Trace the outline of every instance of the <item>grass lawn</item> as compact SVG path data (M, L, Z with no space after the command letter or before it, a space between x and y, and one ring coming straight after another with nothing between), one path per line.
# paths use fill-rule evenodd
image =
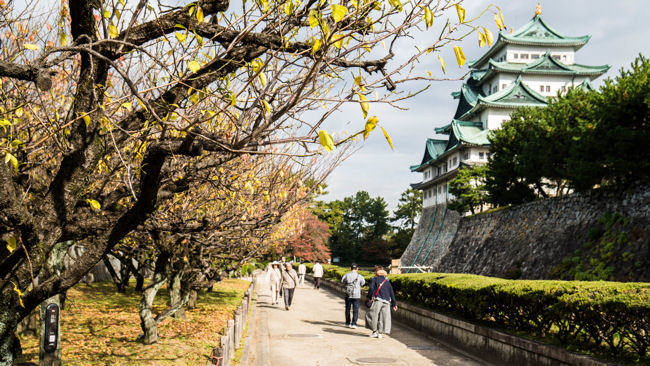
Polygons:
M242 280L225 280L215 285L213 293L202 291L199 295L196 308L186 312L187 318L181 321L173 318L163 320L158 329L160 340L155 345L145 345L135 340L141 332L138 311L140 294L135 292L132 285L125 294L118 294L113 283L95 283L90 286L80 284L68 291L68 299L61 314L62 361L66 365L205 365L213 347L219 344L219 333L231 318L233 312L240 303L250 282ZM33 337L25 337L20 340L24 351L20 361L29 361L38 363L38 340ZM168 300L167 290L163 288L159 292L153 307L156 312L163 310Z

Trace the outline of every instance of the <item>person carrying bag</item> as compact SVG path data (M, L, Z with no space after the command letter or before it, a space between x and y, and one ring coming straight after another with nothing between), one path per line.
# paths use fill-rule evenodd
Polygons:
M370 307L366 314L366 327L372 330L371 338L382 338L382 334L389 334L391 327L391 306L394 311L397 311L396 301L391 283L387 278L387 273L381 266L377 266L375 271L376 275L371 281L368 294L374 293L373 297L366 300L366 305Z

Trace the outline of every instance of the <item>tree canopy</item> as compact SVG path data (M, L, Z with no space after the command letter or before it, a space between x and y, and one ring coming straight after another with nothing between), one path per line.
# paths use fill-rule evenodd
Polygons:
M556 195L574 191L583 191L602 186L613 185L625 185L650 178L650 126L648 122L650 107L650 62L641 54L632 64L629 70L622 69L615 79L609 79L597 90L586 90L582 88L570 88L566 94L552 98L546 108L522 107L513 112L510 119L491 135L491 158L488 164L486 187L494 204L504 205L521 203L551 194Z

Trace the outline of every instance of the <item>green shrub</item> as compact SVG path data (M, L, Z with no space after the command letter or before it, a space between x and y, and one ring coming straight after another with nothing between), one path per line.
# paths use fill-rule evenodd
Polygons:
M609 356L619 359L630 359L641 364L650 361L648 355L650 327L650 284L644 283L526 280L512 280L465 274L418 273L420 274L389 275L397 299L481 324L531 336L549 338L562 345L584 352ZM325 277L338 282L349 269L324 264ZM361 271L368 283L372 276L371 272Z

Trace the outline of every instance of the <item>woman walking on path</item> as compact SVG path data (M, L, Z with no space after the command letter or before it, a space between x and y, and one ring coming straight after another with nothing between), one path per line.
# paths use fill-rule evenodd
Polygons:
M290 263L286 263L286 270L282 272L282 286L284 298L285 305L285 309L289 310L291 305L295 289L297 287L299 280L296 271L292 267Z
M316 289L320 289L320 284L322 276L323 278L324 271L322 266L319 262L318 259L312 268L313 273L314 283Z
M387 277L387 273L381 266L377 266L375 270L375 276L372 280L369 287L368 295L372 303L366 314L366 326L372 330L371 338L382 338L382 334L389 334L391 329L391 306L395 311L397 310L396 301L393 289Z
M270 287L272 300L272 304L278 304L278 297L280 290L281 283L282 277L281 272L277 263L273 263L271 268L269 269L270 277L269 275L270 283Z

